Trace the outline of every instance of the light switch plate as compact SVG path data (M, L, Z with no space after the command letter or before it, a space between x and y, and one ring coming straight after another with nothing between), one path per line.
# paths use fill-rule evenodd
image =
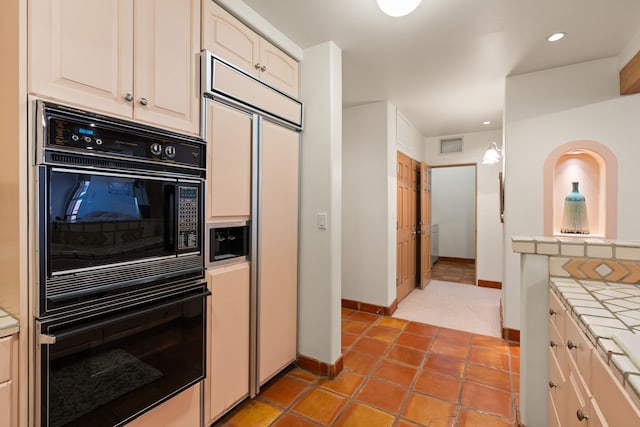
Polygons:
M322 212L317 214L317 223L318 229L322 230L326 230L327 228L327 213L322 213Z

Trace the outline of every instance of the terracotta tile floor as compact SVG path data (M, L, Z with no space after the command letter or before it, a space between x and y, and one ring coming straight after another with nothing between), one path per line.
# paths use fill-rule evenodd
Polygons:
M473 260L467 261L459 259L450 259L446 258L439 258L437 262L432 267L432 279L437 280L460 283L471 284L475 284L475 261Z
M319 377L298 368L291 368L266 385L255 399L246 401L216 424L216 426L242 427L275 426L289 427L322 426L382 427L387 426L408 427L412 426L491 427L516 426L519 374L519 345L496 338L424 324L342 309L342 345L344 369L334 381Z

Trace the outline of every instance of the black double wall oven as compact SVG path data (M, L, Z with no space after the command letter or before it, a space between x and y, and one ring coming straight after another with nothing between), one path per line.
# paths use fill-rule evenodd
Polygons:
M206 298L209 294L204 279L204 263L202 211L205 164L205 146L203 140L37 100L32 105L37 195L37 285L33 295L36 324L36 423L41 426L118 426L126 423L204 378L205 352Z

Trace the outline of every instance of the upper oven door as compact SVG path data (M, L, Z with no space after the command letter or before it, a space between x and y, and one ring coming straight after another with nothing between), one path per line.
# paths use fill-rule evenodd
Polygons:
M183 226L178 237L177 215L184 213L185 206L177 206L177 181L160 178L56 168L48 168L44 189L46 195L43 230L46 237L47 276L107 265L132 262L148 258L176 256L177 252L200 251L196 230L193 226L191 235ZM197 195L199 186L194 185L191 192ZM197 216L197 203L194 210Z

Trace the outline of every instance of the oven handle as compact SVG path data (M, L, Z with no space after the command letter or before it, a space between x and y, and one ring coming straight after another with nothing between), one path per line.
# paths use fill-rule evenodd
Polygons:
M106 326L115 322L126 320L144 314L159 310L177 304L199 299L203 299L213 294L211 291L205 288L204 290L192 295L184 296L180 298L171 300L140 310L136 310L120 316L110 318L106 320L82 327L73 329L73 331L60 333L55 335L49 334L44 334L40 333L38 336L38 345L51 345L61 341L86 332Z

